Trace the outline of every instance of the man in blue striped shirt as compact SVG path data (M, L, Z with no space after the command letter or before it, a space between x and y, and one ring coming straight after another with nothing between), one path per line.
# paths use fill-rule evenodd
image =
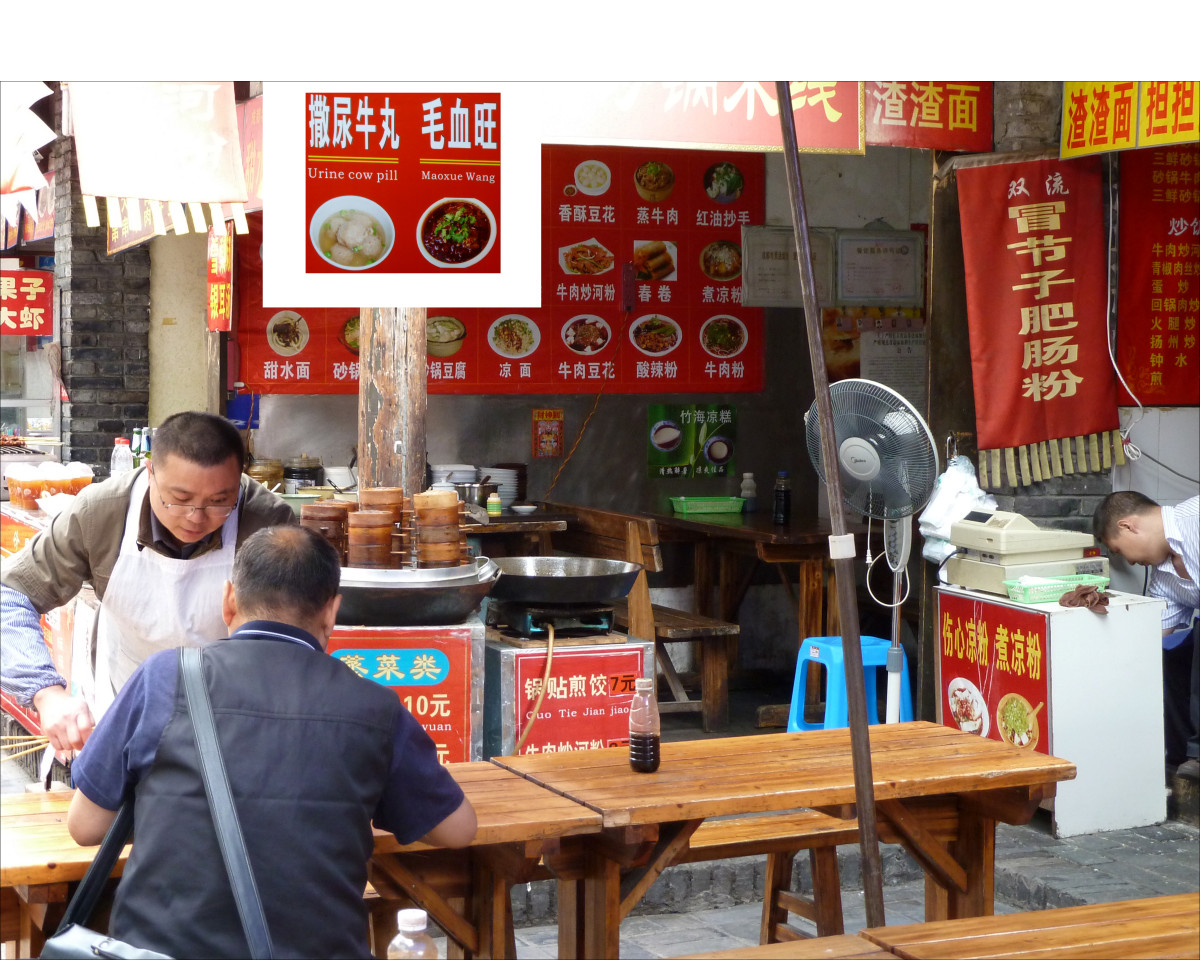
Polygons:
M1118 491L1103 499L1093 516L1093 532L1113 554L1152 568L1147 594L1166 601L1162 622L1164 638L1190 630L1190 635L1172 646L1164 642L1164 703L1167 765L1179 765L1178 773L1195 778L1200 777L1197 732L1200 721L1200 621L1196 614L1200 604L1200 497L1193 497L1173 507L1161 505L1137 491Z

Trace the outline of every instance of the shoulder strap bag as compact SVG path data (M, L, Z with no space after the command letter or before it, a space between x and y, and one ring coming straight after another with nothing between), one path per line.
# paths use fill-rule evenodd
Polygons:
M216 726L201 669L202 649L182 647L179 652L184 690L198 750L202 775L222 854L252 958L262 960L273 957L271 939L231 793L216 733ZM165 954L136 947L86 928L83 924L89 919L133 827L133 800L128 799L123 804L66 911L55 935L47 940L40 957L67 960L105 960L170 960Z

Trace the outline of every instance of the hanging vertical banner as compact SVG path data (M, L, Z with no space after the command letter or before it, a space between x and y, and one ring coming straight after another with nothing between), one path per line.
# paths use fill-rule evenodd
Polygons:
M27 210L22 220L22 242L29 242L54 237L54 192L55 172L45 174L46 186L37 190L37 217L32 217Z
M232 313L232 233L226 230L218 233L216 227L209 227L207 246L207 330L212 331L229 331L231 327Z
M563 456L565 451L564 430L564 411L560 408L535 408L532 412L532 455L536 458L551 458Z
M1138 401L1149 406L1200 405L1200 231L1200 147L1193 145L1135 151L1122 156L1120 163L1120 193L1121 197L1117 356L1120 371ZM1121 387L1121 403L1130 405L1136 401Z
M728 404L653 404L648 407L647 436L648 476L652 479L668 477L720 477L736 475L737 420L736 408Z
M979 450L1009 448L1114 429L1118 426L1115 382L1106 347L1106 300L1107 278L1101 167L1098 157L1073 160L1053 159L967 168L957 172Z

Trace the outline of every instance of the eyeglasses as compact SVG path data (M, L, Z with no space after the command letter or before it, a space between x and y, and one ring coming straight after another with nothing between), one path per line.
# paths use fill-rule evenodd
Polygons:
M167 503L157 491L157 479L151 471L151 477L155 483L156 493L163 507L170 515L181 518L190 518L198 511L212 518L225 520L235 511L237 505L196 505Z

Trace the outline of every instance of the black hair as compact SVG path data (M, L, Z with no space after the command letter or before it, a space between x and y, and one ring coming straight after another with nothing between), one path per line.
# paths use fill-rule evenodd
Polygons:
M1106 496L1093 513L1093 535L1105 544L1116 535L1119 521L1131 515L1145 514L1160 507L1156 501L1137 491L1119 491Z
M272 619L287 622L297 619L306 620L316 616L338 592L340 581L340 563L338 553L328 541L315 532L303 527L285 525L262 529L248 538L236 552L232 580L239 611L252 618Z
M152 455L157 461L169 455L175 455L201 466L209 467L222 465L234 457L240 470L244 468L246 456L245 445L240 432L230 421L222 417L202 412L188 411L175 414L164 420L154 433Z

